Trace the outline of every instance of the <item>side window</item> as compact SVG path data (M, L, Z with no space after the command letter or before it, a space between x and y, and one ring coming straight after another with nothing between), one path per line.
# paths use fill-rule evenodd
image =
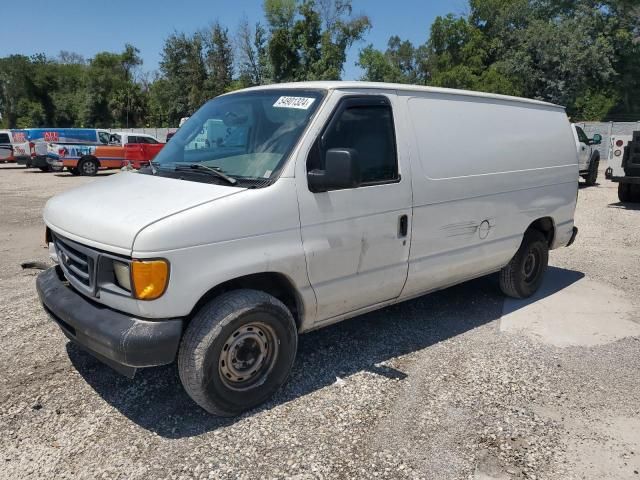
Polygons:
M107 132L99 131L98 133L99 143L107 145L109 142L110 138L110 134Z
M7 133L0 133L0 144L7 144L11 143L9 136Z
M579 141L582 143L588 144L589 142L589 140L583 129L580 127L576 126L576 130L578 135Z
M141 143L139 138L140 137L128 135L130 136L127 136L127 143L130 144L134 144Z
M147 137L139 137L140 142L142 143L151 144L155 144L160 143L154 139L155 138Z
M121 139L120 135L115 134L111 134L109 140L109 144L116 145L121 144Z
M338 113L338 117L330 121L329 127L322 137L320 144L314 155L310 156L308 170L324 168L324 158L328 150L334 148L346 148L355 150L359 161L363 185L398 181L399 179L392 108L387 103L363 104L356 102L353 106L349 105Z

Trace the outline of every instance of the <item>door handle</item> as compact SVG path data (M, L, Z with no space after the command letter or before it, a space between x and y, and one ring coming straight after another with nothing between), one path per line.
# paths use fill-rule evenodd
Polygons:
M408 233L408 216L405 214L399 217L398 229L398 233L399 237L406 237Z

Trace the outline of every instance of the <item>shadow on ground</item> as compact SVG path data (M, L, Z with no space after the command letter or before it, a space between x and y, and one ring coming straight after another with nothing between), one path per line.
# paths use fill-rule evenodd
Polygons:
M608 205L608 208L612 208L630 210L640 210L640 203L636 203L626 202L627 203L619 202L615 202L617 203L612 203Z
M2 168L2 170L27 170L26 167L25 167L21 165L9 166L3 165Z
M204 433L313 392L335 382L337 376L344 378L361 371L368 371L391 378L404 379L406 374L390 367L378 365L386 360L417 351L499 319L502 315L503 297L500 293L496 275L485 277L374 312L301 336L296 362L288 383L266 404L235 419L222 419L207 414L190 399L181 386L176 365L140 370L132 381L121 376L71 343L66 344L71 363L100 396L141 427L168 438L182 438ZM550 267L541 295L552 295L583 277L583 273Z
M550 267L540 288L535 294L528 298L524 299L511 299L504 303L503 316L522 309L547 297L549 297L565 289L585 277L585 273L553 267Z
M106 177L114 174L119 172L119 170L100 170L96 175L96 176L101 177ZM65 172L56 172L55 175L56 177L67 178L72 177L76 177L79 175L73 175L67 171L63 171Z

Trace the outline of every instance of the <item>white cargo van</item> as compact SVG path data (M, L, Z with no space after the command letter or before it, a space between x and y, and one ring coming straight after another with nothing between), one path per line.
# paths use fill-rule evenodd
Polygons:
M563 108L542 102L481 93L402 85L350 82L314 82L260 87L227 94L209 101L186 122L145 171L118 174L56 196L46 204L44 216L51 253L59 265L39 275L36 286L44 307L66 335L121 372L131 376L138 368L177 362L185 390L201 407L217 415L235 415L266 400L285 382L295 358L298 334L496 271L504 294L519 298L531 296L542 283L550 249L571 245L575 237L574 216L578 184L578 164L572 129Z

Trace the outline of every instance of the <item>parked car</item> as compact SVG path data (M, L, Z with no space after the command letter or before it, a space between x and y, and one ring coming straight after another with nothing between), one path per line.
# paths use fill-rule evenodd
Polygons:
M84 147L100 145L101 144L105 145L109 143L110 134L107 130L78 128L33 128L31 129L25 129L31 152L30 157L22 161L18 161L19 164L23 164L28 168L38 168L43 171L48 171L53 169L48 160L54 144L59 148L63 148L67 146L80 145Z
M0 145L9 146L12 148L4 148L2 161L7 162L14 162L21 161L30 157L29 144L26 138L26 133L22 130L0 130ZM11 155L6 154L10 149Z
M75 175L85 175L92 176L96 174L100 168L107 169L121 168L128 164L136 168L146 165L165 146L152 136L147 134L127 132L115 132L109 134L107 144L99 145L67 144L50 143L48 151L48 164L53 168L65 168ZM131 143L137 147L130 147Z
M609 166L604 174L606 178L618 184L618 197L620 201L624 203L631 202L640 202L640 131L636 131L631 135L615 135L611 137L611 141L609 159Z
M13 148L11 144L9 143L0 143L0 161L4 163L8 162L13 161L14 158L13 153ZM1 141L1 136L0 139Z
M601 144L602 138L601 134L596 134L590 139L579 125L574 124L574 136L578 153L579 173L585 181L586 185L591 186L596 185L600 160L600 151L594 147Z
M352 82L312 82L266 86L225 94L208 102L186 122L150 165L136 173L122 173L58 195L48 201L44 213L50 252L59 265L38 275L37 290L47 312L67 336L125 375L133 376L137 369L177 361L180 377L188 394L206 411L219 415L236 415L267 400L287 379L295 358L299 334L497 271L502 292L514 298L531 297L542 284L550 249L569 246L577 235L574 218L578 186L578 165L571 126L562 107L543 102L484 93L392 84Z

